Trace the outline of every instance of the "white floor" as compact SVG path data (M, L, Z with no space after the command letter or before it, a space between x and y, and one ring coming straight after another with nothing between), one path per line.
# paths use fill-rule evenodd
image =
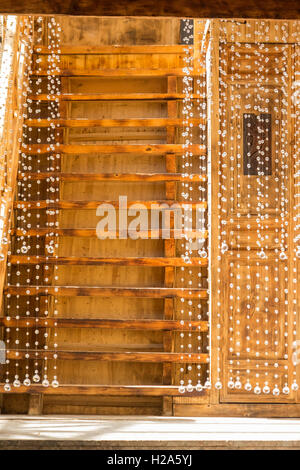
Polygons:
M13 441L24 442L35 441L38 446L42 445L42 441L48 441L48 446L66 442L75 444L81 443L83 447L88 442L92 445L99 442L104 449L106 445L111 449L118 444L119 448L131 447L155 446L159 444L159 448L172 448L184 444L186 448L221 447L230 443L234 446L238 444L241 448L246 441L248 446L255 442L260 448L264 443L269 445L293 447L300 448L300 419L230 418L174 418L160 417L156 418L106 417L83 417L71 416L65 417L55 416L47 417L7 416L1 415L0 420L0 446L5 447L5 442L13 445Z

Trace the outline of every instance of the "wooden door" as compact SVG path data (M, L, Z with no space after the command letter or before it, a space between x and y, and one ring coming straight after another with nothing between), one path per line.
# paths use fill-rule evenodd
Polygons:
M296 400L296 392L291 385L296 378L296 369L292 361L293 343L296 339L297 324L295 280L295 258L293 240L293 219L294 191L293 168L294 144L292 84L295 80L294 62L296 58L291 24L281 22L276 29L275 23L265 25L266 33L262 34L262 23L253 21L241 24L229 22L220 34L219 61L224 74L220 76L220 125L221 131L219 156L221 172L219 214L221 219L220 238L221 263L220 290L222 310L221 322L224 333L219 341L222 384L220 402L288 402Z

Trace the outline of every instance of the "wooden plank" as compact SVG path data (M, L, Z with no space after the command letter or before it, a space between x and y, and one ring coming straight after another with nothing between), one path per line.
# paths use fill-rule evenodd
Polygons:
M44 264L65 265L99 265L134 266L156 266L160 267L169 266L175 266L179 267L184 266L207 266L207 258L201 258L197 257L191 258L187 263L184 258L180 257L133 257L111 258L85 257L79 257L71 256L73 257L40 256L12 255L8 258L11 264L28 265Z
M50 181L54 181L53 178L57 178L61 181L73 182L86 181L120 181L131 182L139 181L154 182L169 181L173 182L177 181L192 182L202 182L207 180L207 175L192 174L187 177L179 173L125 173L73 173L51 172L40 172L36 173L24 172L18 172L18 180L26 180L26 179L34 181L39 180L44 180L50 178Z
M159 101L178 100L180 101L186 99L186 94L182 93L111 93L63 93L59 95L42 94L30 95L30 99L34 101L51 101L55 100L64 101ZM42 119L27 119L24 123L32 123L46 121ZM201 99L198 95L191 94L189 98L190 101Z
M182 363L207 363L208 354L186 353L149 352L133 352L129 351L123 352L82 351L66 350L47 350L7 350L6 355L7 359L12 360L31 359L35 359L35 360L47 358L49 360L53 359L64 360L73 360L96 361L98 360L110 362L130 362L153 363L161 362Z
M298 127L300 122L299 117L299 105L300 101L293 98L295 83L298 77L299 63L299 58L296 47L289 46L289 53L287 59L287 66L288 76L286 88L288 94L287 117L287 121L281 126L286 128L281 133L286 132L285 136L286 140L285 148L288 152L286 164L290 167L287 173L287 193L288 201L297 201L300 196L299 185L299 158L300 144ZM299 300L299 288L294 288L299 285L300 277L299 262L299 258L295 257L296 245L294 237L297 233L296 229L297 223L297 210L294 203L286 201L289 208L289 221L287 229L287 252L288 259L287 263L288 275L288 293L287 300L288 304L287 311L288 315L286 318L286 306L283 310L281 314L283 321L288 322L286 329L289 340L286 351L289 358L292 358L295 351L295 345L294 341L298 339L300 309L297 307L297 320L295 314L295 305ZM294 378L298 383L299 371L296 361L289 359L288 371L283 372L286 382L293 383ZM269 138L269 143L272 138L274 124L272 117L273 109L269 109L267 114L270 118L270 127L267 122L263 127L264 132ZM295 397L298 403L300 395L298 390L295 394L290 392L289 397L293 399ZM298 167L297 177L295 179L295 168ZM269 157L275 158L270 152ZM297 160L298 165L293 164ZM283 141L283 137L281 137L281 142ZM298 37L300 32L298 29ZM297 84L299 88L299 80Z
M110 69L78 70L70 68L71 69L63 69L51 71L51 76L74 77L72 76L89 77L158 77L166 77L171 76L182 77L186 75L182 68L171 69L142 69L136 68L114 69ZM31 71L31 76L48 76L48 72L46 68L45 70L35 70ZM203 68L195 71L191 68L189 75L192 76L198 76L205 73L205 69Z
M218 198L219 188L219 129L220 125L219 118L219 32L220 24L218 20L211 21L211 28L210 32L211 42L209 46L208 52L211 63L207 78L208 112L210 116L208 123L208 145L209 151L208 156L210 172L210 195L211 201L209 215L210 231L209 235L210 257L210 304L211 314L210 349L211 358L210 373L210 379L213 384L216 383L219 378L220 357L219 342L217 338L218 324L220 321L218 317L220 297L219 292L220 285L217 281L220 277L218 270L220 265L219 232L218 220L219 210L218 206L219 202ZM210 400L213 404L219 402L219 391L213 386L210 395Z
M153 144L149 145L137 144L124 144L108 145L104 144L100 145L95 144L91 145L76 145L68 144L58 145L51 147L46 144L33 144L29 146L23 146L22 151L28 155L42 154L56 152L67 154L82 154L100 153L104 155L106 154L121 153L157 155L161 155L165 153L174 154L179 154L184 153L184 148L183 144ZM196 155L206 155L206 148L202 146L194 144L189 146L189 151Z
M94 54L98 55L115 54L169 54L182 54L186 48L186 45L177 44L173 45L108 45L96 46L64 45L60 47L57 54L62 55L73 55L71 54L80 55L90 55ZM48 47L37 45L33 47L33 53L40 55L52 55Z
M184 127L184 120L181 118L133 118L129 119L51 119L50 121L47 119L29 119L25 121L28 126L46 127L48 128L51 124L74 128L89 127L103 127L108 128L131 127L139 127L162 128L169 126ZM196 125L206 122L203 119L197 118L193 118L188 121Z
M174 299L170 299L166 298L164 302L164 320L173 320L175 311L174 304ZM165 287L175 287L175 267L165 267L164 282ZM173 382L173 368L171 363L164 363L163 368L163 385L171 385ZM176 256L176 243L174 239L164 240L164 253L165 257L172 257ZM170 330L163 335L164 352L172 352L174 348L173 334ZM166 197L168 200L172 200L176 199L176 182L166 182L165 188L166 192ZM170 417L173 413L173 409L172 398L168 397L163 397L163 414ZM176 160L167 154L165 155L166 162L165 164L167 172L176 172ZM177 102L168 102L167 105L168 119L173 118L174 120L177 116ZM174 144L176 140L175 137L175 127L169 123L167 127L167 144ZM168 77L167 82L168 92L177 92L177 81L176 77ZM174 218L173 215L170 219L170 228L174 228Z
M52 228L32 228L27 230L19 228L13 228L10 233L13 235L21 236L25 234L31 237L44 236L48 234L59 236L78 237L82 237L86 238L98 236L96 232L96 228L55 228L55 230ZM153 230L153 233L149 230L139 232L141 237L145 236L145 239L157 238L159 239L163 237L162 230ZM183 233L181 238L184 238L185 236L195 238L207 238L208 234L208 231L200 232L201 231L188 232L188 231ZM113 232L107 231L104 231L99 233L108 236ZM173 229L170 229L170 238L174 238L175 234ZM119 231L117 230L113 233L116 238L119 238ZM128 234L130 235L130 230L128 230Z
M124 319L120 320L86 318L59 318L37 317L29 317L17 319L15 318L0 317L0 325L8 327L29 328L35 327L56 328L90 328L113 329L143 330L158 331L183 331L188 330L205 332L208 328L208 322L204 321L187 321L182 325L179 320L154 320L150 319L136 320L128 320Z
M116 208L119 208L119 201L56 201L58 202L47 200L49 201L14 201L14 208L17 209L27 208L36 209L44 209L49 207L59 209L96 209L101 204L109 204ZM158 210L163 210L159 205L165 204L169 206L170 210L172 210L172 205L176 204L183 207L186 206L193 209L204 207L202 208L207 208L207 203L202 201L198 202L162 200L158 201L128 201L127 207L134 204L138 204L143 205L145 209ZM168 208L164 209L168 211Z
M109 297L113 296L130 297L161 298L174 297L205 299L207 298L207 291L203 289L167 288L161 287L110 287L88 286L29 286L9 286L5 287L4 291L13 295L36 296L43 295L66 296L98 296Z

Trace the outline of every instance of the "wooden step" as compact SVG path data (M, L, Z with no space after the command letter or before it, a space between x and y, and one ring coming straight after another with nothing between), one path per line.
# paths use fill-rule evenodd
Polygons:
M14 201L14 208L17 209L27 208L36 209L43 209L47 208L60 209L97 209L99 205L104 204L109 204L115 208L119 208L119 201L57 201L57 202L50 200L46 201L45 200L41 201ZM180 206L184 207L185 206L192 209L201 208L206 208L208 203L201 201L197 202L183 201L161 200L155 201L127 201L127 207L128 207L134 204L138 204L143 205L145 209L158 210L162 210L161 205L166 204L172 210L172 205ZM167 206L164 210L168 210Z
M87 154L89 155L93 153L108 154L122 153L137 154L149 154L153 155L174 154L182 154L188 151L196 155L206 155L206 148L198 144L192 144L185 148L182 144L153 144L149 145L137 144L121 144L109 145L103 144L99 145L95 144L91 145L67 144L52 146L45 144L33 144L29 146L23 146L22 151L28 155L33 155L57 152L65 154Z
M35 173L25 172L18 172L18 180L33 180L31 181L50 179L52 182L54 177L58 181L76 182L85 181L101 182L106 181L120 181L133 182L137 181L154 182L161 182L170 181L174 182L178 181L189 182L203 182L207 180L207 176L203 174L190 174L192 175L176 173L131 173L127 174L117 173L72 173L50 172L39 172Z
M208 295L206 289L171 288L161 287L110 287L88 286L36 286L32 285L24 286L16 286L6 286L4 290L6 294L30 296L48 295L61 296L96 296L107 297L118 296L122 297L169 298L175 298L206 299Z
M44 264L65 265L102 265L137 266L164 267L170 266L179 267L186 266L184 267L193 266L207 266L208 262L207 258L192 257L187 262L184 258L180 257L166 258L168 257L133 257L111 258L83 257L59 257L37 256L12 255L8 258L11 264L28 265Z
M32 384L28 387L23 385L19 387L12 387L12 391L6 392L4 389L4 383L0 383L0 393L33 394L39 393L47 395L66 395L109 396L163 396L161 397L170 396L183 396L178 390L178 386L171 386L157 385L153 386L137 385L127 385L123 386L107 385L84 385L62 384L55 388L51 386L45 387L40 384ZM206 394L207 390L203 390L200 392L189 392L189 397L194 396L201 396Z
M165 128L166 126L184 127L186 120L179 118L155 118L113 119L81 119L53 119L49 121L48 119L27 119L25 123L29 126L38 127L49 127L52 123L56 126L75 128L88 127L105 127L103 128L136 127ZM193 118L188 121L194 125L204 124L206 120L198 118Z
M35 317L23 317L19 319L14 318L0 317L0 326L10 327L27 328L37 327L42 328L51 328L55 327L62 328L89 328L112 329L144 330L157 331L193 331L204 332L208 331L208 321L191 321L188 319L184 321L184 323L178 320L158 320L146 319L116 320L106 319L84 318L57 318Z
M201 363L206 364L209 358L209 354L199 353L186 353L152 352L120 352L86 351L60 350L23 350L6 350L6 358L11 360L32 359L36 360L46 358L49 360L53 359L64 360L105 361L112 362L127 362L158 363L165 362L181 364L182 363Z
M13 228L11 231L11 235L37 237L52 236L82 237L86 238L93 237L97 237L96 228L57 228L54 230L51 228L31 228L26 230L19 228ZM205 231L184 231L181 238L207 238L209 232ZM139 232L141 236L148 237L144 239L163 238L163 234L162 230L153 230L153 233L149 230ZM173 229L170 229L170 239L174 239L175 234ZM102 234L107 236L113 232L109 231L103 231ZM117 239L119 237L119 231L117 230L113 233ZM130 235L130 230L128 230L128 234Z
M72 68L56 70L51 71L51 76L56 76L71 77L75 76L86 77L153 77L167 77L171 76L182 77L188 75L184 70L184 68L165 69L159 68L157 69L153 68L143 69L139 68L107 69L96 69L92 70L82 69L83 70ZM200 66L197 70L191 69L189 71L188 76L199 76L205 74L205 68ZM40 70L35 70L31 71L30 76L43 76L47 77L49 75L47 68Z
M115 54L182 54L189 50L193 51L194 46L177 44L175 45L129 45L125 46L121 45L93 46L66 46L64 45L59 47L55 54L64 55L90 55L94 54L98 55ZM40 55L51 55L52 53L47 46L42 46L36 45L33 49L34 53Z
M184 93L61 93L63 94L56 95L42 94L30 95L29 98L34 101L52 101L56 100L61 101L133 101L170 101L184 100L189 101L202 100L205 98L199 94L194 94L188 95ZM42 121L42 119L27 119L24 123L38 122ZM51 123L51 120L47 121Z

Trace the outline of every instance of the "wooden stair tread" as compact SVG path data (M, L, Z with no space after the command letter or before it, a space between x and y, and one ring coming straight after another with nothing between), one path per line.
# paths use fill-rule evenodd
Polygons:
M75 256L63 257L34 256L20 255L12 255L8 258L11 264L20 264L24 265L31 264L44 264L67 265L112 265L135 266L193 266L208 266L207 258L200 258L198 257L190 258L187 263L182 257L123 257L116 258L92 257L79 257Z
M142 154L152 154L161 155L166 153L171 154L181 154L187 151L192 152L196 155L206 155L206 148L198 144L192 144L185 148L182 144L153 144L149 145L139 144L92 144L93 145L85 144L64 144L53 146L45 144L33 144L29 146L23 146L22 151L28 155L37 155L54 152L66 154L86 154L97 153L106 154L119 153Z
M25 295L29 296L40 295L69 296L99 296L108 297L113 296L159 298L173 298L177 297L201 299L207 299L207 290L203 288L203 289L176 288L160 287L129 287L79 286L38 286L30 285L26 286L22 285L19 286L11 285L4 288L5 292L14 295Z
M52 124L70 128L79 127L103 127L107 128L128 127L149 127L153 128L170 126L183 127L185 123L184 119L178 118L141 118L119 119L90 119L77 118L73 119L54 119L50 120L44 119L27 119L26 124L30 126L47 127ZM189 123L193 123L195 125L207 122L203 119L197 118L189 119Z
M112 329L116 328L121 329L140 330L163 331L169 330L172 331L199 331L204 332L208 330L208 321L191 321L188 319L182 324L180 320L167 320L163 319L159 320L155 319L133 319L127 320L125 319L119 320L88 318L51 318L45 317L22 317L19 319L14 318L0 317L0 325L8 327L31 328L29 327L62 328L91 328Z
M109 201L105 200L101 201L77 201L61 200L56 202L51 200L35 201L32 200L28 201L14 201L14 208L21 208L42 209L46 208L69 209L77 208L86 209L97 209L98 206L102 204L109 204L116 208L120 207L119 206L119 201ZM153 201L127 201L127 207L134 204L140 204L144 206L148 209L150 208L153 210L161 210L160 205L165 204L170 207L170 210L172 210L172 205L185 206L191 208L199 208L201 207L205 209L207 205L206 201L193 202L189 201L161 200L157 200Z
M67 77L78 76L110 77L164 77L173 76L182 77L187 75L183 68L164 69L160 68L152 68L144 69L140 68L106 69L96 69L92 70L68 68L69 69L60 69L59 71L55 70L51 71L51 76L60 76ZM196 69L189 69L189 76L199 76L204 74L205 70L202 66ZM48 76L48 72L47 68L42 70L32 70L29 76Z
M162 362L177 363L207 363L209 358L208 354L200 353L184 353L162 352L133 352L129 351L125 352L111 352L89 351L55 350L13 350L11 349L6 351L6 357L11 360L30 359L41 359L47 357L48 360L52 359L65 360L78 360L93 361L97 360L119 362L143 362L158 363Z
M133 181L147 181L151 182L160 181L173 181L196 182L203 182L207 180L207 176L204 174L191 174L191 175L176 173L73 173L51 172L38 172L34 173L30 172L18 172L18 180L24 180L27 178L33 180L44 180L50 178L58 178L62 181L115 181L124 181L128 182Z
M30 99L34 101L51 101L55 100L64 101L126 101L137 100L150 101L155 100L159 101L172 100L183 100L192 101L202 99L203 101L203 97L197 93L189 95L182 93L151 93L146 93L62 93L58 95L40 94L30 95ZM42 119L26 119L24 123L38 122L42 121ZM47 123L52 121L47 119Z

